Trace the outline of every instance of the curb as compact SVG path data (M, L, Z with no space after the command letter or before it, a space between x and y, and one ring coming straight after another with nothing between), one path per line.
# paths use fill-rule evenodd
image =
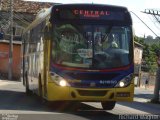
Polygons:
M135 96L133 101L140 102L142 102L147 103L151 101L150 99L140 98L136 97Z

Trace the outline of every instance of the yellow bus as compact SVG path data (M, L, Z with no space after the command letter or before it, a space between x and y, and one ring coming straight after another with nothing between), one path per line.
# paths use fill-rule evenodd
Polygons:
M35 93L48 101L75 101L84 102L90 101L101 102L102 108L109 110L113 109L117 101L132 101L134 92L133 75L134 68L133 55L133 43L132 20L129 11L124 7L107 5L89 4L58 4L46 9L39 13L34 21L24 30L23 37L23 81L26 88L26 93L34 92Z

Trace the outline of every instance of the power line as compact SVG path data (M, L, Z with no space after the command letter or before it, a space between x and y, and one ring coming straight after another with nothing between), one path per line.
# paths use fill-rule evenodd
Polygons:
M148 16L151 22L154 24L157 29L160 29L160 26L158 22L157 24L157 21L154 17L150 16Z
M160 17L159 19L160 15L160 11L151 9L145 9L145 11L141 11L146 14L152 15L152 16L160 25Z
M29 22L25 20L21 17L15 14L14 13L14 18L18 19L19 20L25 24L27 25L31 24Z
M133 11L129 11L136 16L149 30L150 28L150 30L154 35L158 37L159 40L160 38L148 25L139 17L138 18L138 14L137 16Z

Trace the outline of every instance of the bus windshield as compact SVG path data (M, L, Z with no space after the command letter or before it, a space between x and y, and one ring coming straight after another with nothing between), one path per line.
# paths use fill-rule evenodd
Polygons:
M107 69L126 66L132 62L132 40L131 42L132 37L131 26L127 26L101 25L88 25L68 24L55 24L53 30L52 50L51 55L52 61L54 64L58 64L67 67L72 67L90 69Z

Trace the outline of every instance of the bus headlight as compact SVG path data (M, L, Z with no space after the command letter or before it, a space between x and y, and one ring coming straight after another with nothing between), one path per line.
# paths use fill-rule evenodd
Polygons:
M117 83L115 87L119 87L122 88L128 86L131 82L133 78L133 74L131 74L127 76Z
M51 80L53 81L58 85L63 87L68 86L70 86L66 80L60 76L56 74L52 75L51 76Z
M67 86L67 82L64 80L60 80L59 83L59 85L63 87L66 86Z
M124 87L125 85L124 81L120 81L119 84L120 87Z

